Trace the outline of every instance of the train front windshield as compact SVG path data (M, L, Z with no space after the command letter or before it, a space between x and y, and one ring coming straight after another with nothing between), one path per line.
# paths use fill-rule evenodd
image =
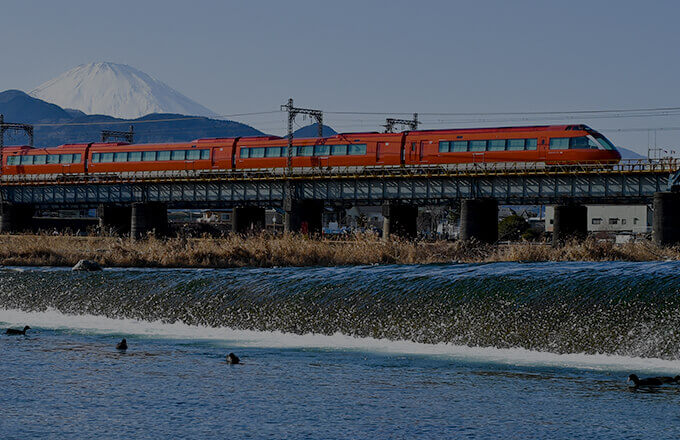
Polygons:
M590 135L606 150L616 150L615 146L605 137L599 133L597 132L590 132Z

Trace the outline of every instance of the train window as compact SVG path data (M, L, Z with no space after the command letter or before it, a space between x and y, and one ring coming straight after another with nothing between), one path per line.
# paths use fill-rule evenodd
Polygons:
M101 156L101 162L108 163L113 162L113 153L102 153Z
M302 156L306 157L309 156L313 156L314 147L312 146L299 146L301 147L297 147L297 156Z
M33 156L30 156L26 155L21 157L21 165L32 165L33 163Z
M450 144L452 144L450 152L467 152L468 150L468 141L455 141Z
M7 159L7 165L19 165L20 161L20 157L18 156L9 156Z
M314 156L326 156L330 154L330 145L316 145L314 148Z
M571 149L598 149L599 145L595 141L595 140L585 136L570 138L569 147Z
M46 155L38 155L34 156L34 164L39 165L46 164Z
M133 162L138 162L142 160L142 152L140 151L136 151L138 152L129 152L128 157L128 161Z
M250 148L250 158L264 158L265 156L265 148L263 147L258 147L254 148Z
M157 154L157 160L160 161L167 161L171 160L171 151L165 150L163 151L158 151Z
M157 152L155 151L144 151L142 155L142 160L145 161L156 161Z
M525 139L509 139L507 142L507 150L510 151L517 151L524 150L525 144Z
M549 148L552 149L568 149L569 147L569 138L551 138Z
M265 157L269 158L272 157L281 157L281 147L267 147L265 150Z
M73 163L80 163L81 161L81 154L79 153L73 155Z
M347 145L332 145L331 148L331 155L335 156L340 155L346 155L347 153Z
M450 142L446 141L440 141L439 144L439 152L441 153L445 153L451 151L449 150L450 146Z
M185 160L186 158L186 151L184 150L173 150L171 154L171 160Z
M367 150L366 145L367 144L356 144L354 145L348 145L348 155L365 155Z
M95 163L99 163L100 161L100 153L94 153L92 156L92 162Z
M474 151L472 152L479 151L484 151L486 150L487 142L486 140L471 140L469 144L470 148L469 151Z
M210 157L210 150L206 149L202 149L201 151L200 149L200 159L204 160L208 160Z
M186 159L189 160L196 160L200 159L200 151L198 150L187 150L186 153Z
M525 148L527 150L536 150L537 148L537 139L526 139Z
M248 148L241 148L240 151L240 158L249 158L249 152L250 152Z
M506 148L506 140L503 140L495 139L493 140L489 140L488 143L488 150L491 151L504 151Z
M128 153L126 152L117 152L115 153L114 154L114 162L127 162L128 158Z

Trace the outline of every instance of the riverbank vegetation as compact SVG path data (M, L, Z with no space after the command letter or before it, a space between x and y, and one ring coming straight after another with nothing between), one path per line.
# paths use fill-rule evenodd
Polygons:
M559 248L554 248L548 244L523 242L499 245L445 241L425 242L398 240L384 242L374 235L359 235L341 241L313 238L297 235L273 236L265 234L257 236L229 236L222 238L175 238L163 239L151 238L137 241L116 237L53 235L0 235L0 265L72 266L82 259L88 259L109 267L175 267L208 268L243 267L362 265L375 264L417 264L463 262L477 263L506 261L523 262L554 261L643 261L680 259L680 247L661 248L648 241L623 244L616 244L591 238L583 242L573 242Z

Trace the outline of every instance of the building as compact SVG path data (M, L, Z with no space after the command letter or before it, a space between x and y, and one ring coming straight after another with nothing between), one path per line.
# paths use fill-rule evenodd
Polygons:
M588 227L588 232L605 232L616 233L645 234L651 232L652 226L652 209L647 205L587 205ZM547 206L545 213L545 229L548 233L553 231L554 211L554 206Z

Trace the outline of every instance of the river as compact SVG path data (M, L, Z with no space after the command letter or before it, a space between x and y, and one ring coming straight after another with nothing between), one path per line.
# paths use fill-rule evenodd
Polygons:
M0 336L3 351L0 431L4 438L147 438L229 436L236 438L501 438L677 438L680 434L680 384L649 390L630 390L625 383L627 375L680 375L680 262L603 263L497 263L481 265L372 266L353 267L192 270L113 269L90 273L76 273L60 268L0 268L0 322L5 326L31 326L27 336ZM223 358L231 350L241 357L244 365L227 365ZM115 350L115 343L124 336L130 345L126 353Z

